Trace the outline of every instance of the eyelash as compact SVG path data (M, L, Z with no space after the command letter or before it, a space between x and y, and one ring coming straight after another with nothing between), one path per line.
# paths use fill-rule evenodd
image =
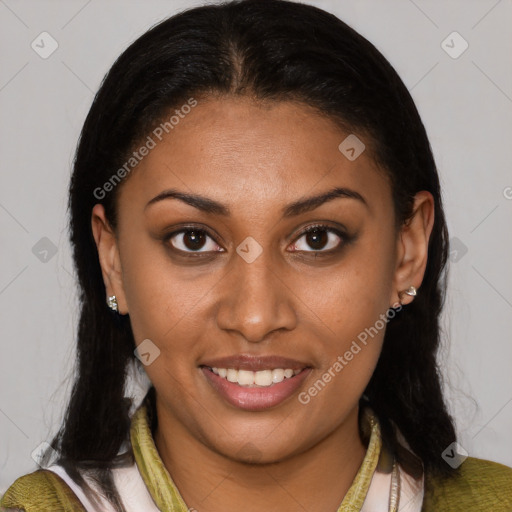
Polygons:
M350 242L350 237L341 231L326 224L315 224L307 227L299 234L293 243L293 246L304 236L316 230L334 234L340 238L341 240L337 246L328 250L292 251L295 252L303 252L307 254L314 254L315 257L323 255L331 255L340 250L342 246ZM170 240L177 235L190 232L194 232L207 235L211 239L218 245L211 233L206 229L193 226L189 226L176 231L174 231L164 236L163 240L166 244L170 243ZM171 249L179 252L186 257L210 256L212 252L225 252L223 251L186 251L177 248L171 245Z

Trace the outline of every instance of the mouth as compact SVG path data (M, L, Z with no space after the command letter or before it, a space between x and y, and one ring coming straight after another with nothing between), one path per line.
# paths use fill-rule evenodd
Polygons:
M299 374L304 369L270 369L255 371L230 368L226 368L206 367L213 373L226 380L244 387L269 387L282 382Z
M208 382L221 398L236 408L252 411L259 411L277 406L295 394L310 372L312 368L306 364L282 358L270 357L260 358L240 356L200 365L200 369Z

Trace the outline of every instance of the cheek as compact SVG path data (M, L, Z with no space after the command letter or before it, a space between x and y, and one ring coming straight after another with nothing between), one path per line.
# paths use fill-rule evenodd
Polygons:
M342 420L344 413L356 407L373 373L381 351L386 327L386 309L380 312L375 301L361 305L344 301L331 317L331 326L328 330L323 326L324 336L318 336L319 346L317 350L322 354L322 364L314 373L303 393L299 397L299 402L307 407L311 417L320 415L325 418L325 428ZM319 326L317 333L321 332Z
M336 270L328 271L321 277L310 276L310 280L301 276L302 282L300 286L303 290L304 303L314 312L320 326L325 331L334 335L336 339L347 341L357 337L359 333L372 326L389 307L389 300L392 283L392 260L384 250L378 253L358 246L346 257Z
M198 290L192 287L193 293L179 283L178 277L171 275L165 265L155 261L140 259L139 263L134 256L129 263L135 265L132 272L128 273L125 288L130 313L130 321L136 345L148 347L152 358L144 369L152 383L165 397L165 402L174 404L174 408L179 408L183 403L183 398L193 387L194 378L193 369L195 359L194 351L199 334L198 327L200 323L193 320L197 314ZM150 340L150 344L145 340Z
M303 302L310 307L314 314L309 316L314 324L310 328L318 333L319 351L322 355L322 364L315 378L327 383L325 387L332 391L324 394L321 382L315 388L322 389L323 399L319 400L333 402L348 401L356 403L370 379L379 358L386 328L389 322L388 313L390 290L392 285L393 253L390 245L378 251L373 250L374 245L369 241L356 247L345 259L339 269L317 282L313 287L304 280L302 286L304 290L309 290Z
M181 285L179 279L175 276L163 250L156 241L144 241L144 237L140 237L138 242L127 240L121 247L120 255L123 272L123 286L135 340L137 344L146 339L152 340L161 350L164 346L164 339L175 337L173 332L191 308L194 300L193 288Z
M193 268L181 268L172 264L160 242L151 240L144 243L126 243L121 249L124 290L128 306L132 330L137 345L148 338L159 349L159 358L145 369L153 382L165 373L172 378L188 381L191 377L191 369L195 364L208 323L211 319L212 302L215 298L218 277L211 273L199 272Z

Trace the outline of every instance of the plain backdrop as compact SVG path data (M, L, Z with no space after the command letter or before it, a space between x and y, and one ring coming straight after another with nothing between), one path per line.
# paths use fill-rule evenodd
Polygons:
M76 292L66 228L67 189L73 154L82 123L103 76L123 49L157 21L201 1L53 0L0 0L0 236L0 336L0 494L19 476L38 468L30 454L57 431L69 391L74 359L74 339L77 316ZM369 39L388 58L410 90L426 126L439 169L451 241L450 282L444 314L442 360L448 404L455 417L461 444L470 455L512 465L512 229L512 63L509 52L512 47L512 2L508 0L438 0L319 0L309 2L334 13ZM41 53L56 45L57 49L44 59Z

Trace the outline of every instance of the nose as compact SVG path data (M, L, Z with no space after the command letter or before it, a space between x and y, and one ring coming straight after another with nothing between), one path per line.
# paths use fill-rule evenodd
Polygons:
M297 317L294 305L294 293L287 287L285 274L278 269L275 262L271 261L269 250L264 250L257 259L249 263L236 254L228 275L223 279L222 290L219 290L219 303L217 309L217 324L220 329L237 333L247 341L253 343L258 343L267 339L270 333L281 330L285 331L293 330L296 325Z

